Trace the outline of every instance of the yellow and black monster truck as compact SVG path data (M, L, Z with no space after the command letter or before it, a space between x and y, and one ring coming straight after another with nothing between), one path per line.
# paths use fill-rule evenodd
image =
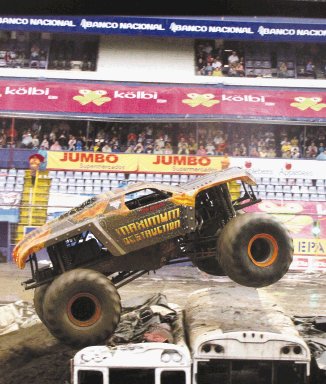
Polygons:
M93 197L77 207L29 233L14 249L13 257L19 268L24 268L26 261L30 264L32 277L24 283L26 289L34 288L34 304L40 318L54 336L66 343L77 346L93 345L103 341L113 333L119 321L121 308L117 289L151 270L155 270L163 266L180 262L190 261L201 270L213 275L226 275L241 285L256 287L261 287L275 283L286 273L292 261L293 249L292 240L285 228L270 215L255 213L244 213L245 208L258 202L253 189L255 182L249 173L239 167L204 175L178 186L150 183L138 183ZM228 185L232 180L243 184L241 197L232 200ZM45 248L51 262L47 267L40 267L37 253Z

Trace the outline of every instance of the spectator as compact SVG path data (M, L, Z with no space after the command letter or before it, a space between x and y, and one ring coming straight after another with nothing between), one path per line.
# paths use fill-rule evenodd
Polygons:
M69 136L68 147L68 151L73 151L75 150L76 140L74 136L70 134Z
M38 149L39 147L39 142L38 135L36 134L34 134L32 140L32 148L34 149Z
M326 148L325 150L317 155L316 159L319 160L326 160Z
M245 76L244 66L243 59L241 59L240 62L235 65L236 74L238 77L242 77Z
M142 143L140 142L139 142L135 145L134 150L134 152L139 154L140 153L144 153L144 147Z
M21 147L24 148L32 148L32 141L33 141L31 132L32 131L28 130L23 133L22 138Z
M325 147L323 142L320 142L319 145L318 150L318 154L319 154L325 151Z
M205 148L206 150L207 155L211 155L214 156L215 154L215 147L212 141L209 141L206 146Z
M110 146L108 142L105 142L103 147L102 148L102 152L105 153L110 153L112 152L112 148Z
M80 138L76 140L75 150L78 151L82 151L83 149L83 143L81 139Z
M309 59L306 65L305 70L305 74L309 76L313 76L314 79L318 78L317 77L315 69L315 65L313 63L312 59Z
M282 140L283 145L282 143L281 149L282 157L286 158L291 157L291 151L292 147L290 143L286 138L283 142Z
M301 157L300 153L299 148L298 146L295 146L291 148L291 158L299 158Z
M44 134L43 139L41 143L41 147L43 146L47 151L49 148L49 143L47 135L45 135Z
M53 151L61 151L62 149L62 147L60 145L58 140L57 140L50 146L50 150Z
M316 157L318 153L318 149L317 146L316 146L314 141L312 141L310 145L307 148L306 155L310 158L314 158Z
M168 155L173 154L173 150L171 145L168 141L165 145L164 149L163 150L163 154Z
M230 66L239 62L239 58L236 52L237 51L232 51L231 55L228 58L228 62Z
M200 144L200 145L198 149L196 154L202 156L206 156L207 154L207 152L203 144Z

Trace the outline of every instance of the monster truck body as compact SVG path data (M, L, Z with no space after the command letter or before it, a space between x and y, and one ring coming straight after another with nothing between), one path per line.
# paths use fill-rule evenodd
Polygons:
M285 229L271 217L266 215L243 213L244 208L260 201L255 195L252 187L256 183L249 173L240 168L232 168L207 174L179 186L150 183L140 183L96 196L28 234L14 249L13 258L21 269L27 261L31 264L32 278L25 283L26 289L35 288L34 303L40 317L55 336L71 344L84 345L102 340L114 331L120 315L120 299L116 289L147 272L169 264L191 260L199 269L214 275L227 275L239 284L257 287L274 283L285 274L292 260L292 241ZM243 196L232 201L227 183L235 181L243 184ZM44 268L39 267L37 253L44 247L47 251L52 264ZM111 325L103 329L105 321ZM108 318L102 315L109 311Z

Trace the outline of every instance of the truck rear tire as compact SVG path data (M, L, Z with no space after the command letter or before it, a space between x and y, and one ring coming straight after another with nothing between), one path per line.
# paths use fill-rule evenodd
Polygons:
M80 269L69 271L64 273L54 280L46 292L44 299L43 312L45 323L51 333L57 338L66 344L78 347L93 345L103 342L112 335L120 319L121 307L120 297L115 287L109 279L99 272L88 269Z
M225 273L221 267L218 261L215 257L210 257L210 258L199 260L193 260L194 265L200 270L208 274L215 276L225 276Z
M293 242L287 230L284 226L271 216L264 214L254 214L247 213L238 216L231 220L223 229L217 241L217 252L219 262L226 275L239 284L251 287L262 287L273 284L283 277L288 270L293 258Z
M47 290L50 284L44 284L40 286L35 288L34 293L33 301L35 310L36 313L42 322L44 322L43 309L44 297Z

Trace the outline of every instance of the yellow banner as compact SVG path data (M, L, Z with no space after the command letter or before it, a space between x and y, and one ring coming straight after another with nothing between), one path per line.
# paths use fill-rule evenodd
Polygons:
M134 155L128 154L93 152L72 152L48 151L47 162L47 169L66 170L91 171L118 172L137 172L137 162Z
M177 155L140 155L138 158L138 172L157 173L170 173L193 174L210 172L222 169L221 168L221 157L205 156Z
M294 254L297 255L307 255L326 256L326 239L311 238L307 239L303 238L295 238L293 239L294 243Z
M64 170L96 171L113 172L127 172L150 173L164 173L197 174L210 172L222 169L223 158L211 156L171 155L150 155L114 153L90 152L76 152L48 151L47 164L47 169Z

